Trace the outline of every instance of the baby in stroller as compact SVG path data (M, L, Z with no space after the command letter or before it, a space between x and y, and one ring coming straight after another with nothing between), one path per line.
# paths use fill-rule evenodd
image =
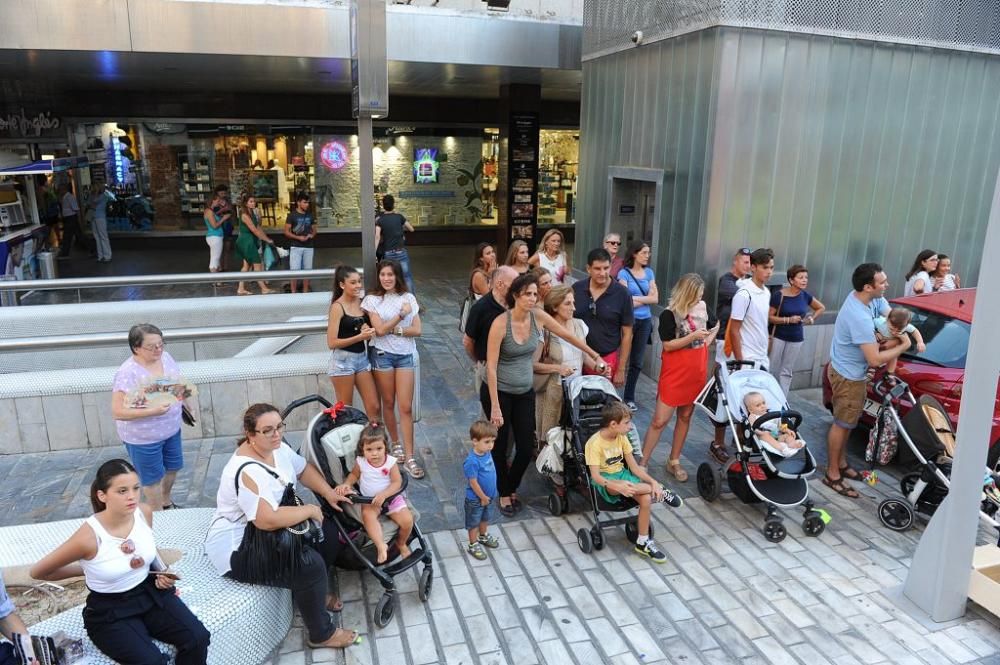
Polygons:
M377 423L370 423L362 430L357 444L355 465L342 483L334 490L344 496L353 492L354 483L359 483L362 495L372 497L372 502L361 506L363 525L377 552L377 563L384 563L388 556L388 549L379 520L382 511L399 526L396 543L401 557L406 558L412 553L406 544L413 527L413 516L407 505L404 492L398 494L385 506L385 499L400 491L402 480L396 457L387 455L386 434L385 427Z
M783 456L787 456L804 447L805 443L787 423L769 420L758 427L754 426L757 420L769 411L766 399L762 393L755 391L748 391L742 399L748 415L748 421L758 438Z

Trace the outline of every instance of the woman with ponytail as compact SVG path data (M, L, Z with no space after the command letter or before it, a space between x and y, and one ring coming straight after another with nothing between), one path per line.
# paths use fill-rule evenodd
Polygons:
M84 626L91 641L108 657L124 665L166 664L170 659L153 644L155 639L177 647L176 665L201 665L206 664L210 633L177 595L173 585L178 576L165 570L160 574L150 566L159 559L152 528L153 512L149 505L139 503L140 483L135 468L124 459L113 459L101 465L91 486L90 498L94 513L67 541L32 567L30 574L35 579L53 581L84 575L89 592L83 612Z
M350 503L349 492L336 492L324 479L322 473L292 449L282 438L285 427L277 408L271 404L258 403L250 406L243 415L243 435L237 442L237 449L223 469L217 497L217 509L206 539L205 552L220 574L240 582L265 584L289 589L307 630L309 647L342 648L356 643L358 632L335 627L328 611L339 612L344 606L328 588L328 569L334 566L341 546L339 530L333 522L325 519L319 505L280 505L287 486L298 481L338 511L340 502ZM276 567L265 552L257 560L249 560L239 552L248 522L263 531L274 531L297 525L308 520L321 524L324 537L315 549L306 544L296 569ZM267 571L269 579L257 579L257 572Z

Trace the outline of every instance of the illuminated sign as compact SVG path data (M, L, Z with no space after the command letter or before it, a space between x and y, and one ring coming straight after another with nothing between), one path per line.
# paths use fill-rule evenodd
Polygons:
M330 170L337 171L341 169L347 165L349 161L349 155L345 146L338 141L331 141L323 145L320 154L320 160L322 164Z
M121 184L125 182L125 170L124 159L122 153L122 145L118 137L112 137L111 142L111 147L113 162L113 167L114 171L113 176L114 183Z
M414 152L413 173L414 182L418 184L424 184L437 183L439 180L439 169L438 150L434 148L416 148Z

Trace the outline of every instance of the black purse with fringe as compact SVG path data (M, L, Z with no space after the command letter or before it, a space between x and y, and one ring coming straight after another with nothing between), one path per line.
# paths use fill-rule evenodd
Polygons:
M234 562L240 571L240 581L253 584L274 585L287 578L285 571L290 571L293 577L298 574L303 565L306 545L315 547L324 540L322 529L311 520L306 520L295 525L271 531L259 529L250 520L246 525L241 545L234 554ZM300 506L305 505L296 493L293 483L287 483L278 507ZM240 466L235 477L236 492L239 493L239 479L244 467L256 463L280 482L280 477L262 463L250 461Z

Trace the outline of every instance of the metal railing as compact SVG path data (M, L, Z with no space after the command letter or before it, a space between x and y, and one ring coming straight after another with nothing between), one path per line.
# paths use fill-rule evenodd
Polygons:
M327 332L327 320L324 318L313 321L304 321L269 323L233 326L203 327L163 330L163 342L180 342L243 337L284 337ZM128 346L128 332L113 332L0 339L0 352L33 351L99 346Z
M5 305L16 305L17 295L37 291L77 290L77 300L82 302L81 290L89 288L112 288L138 286L169 286L183 284L248 282L262 280L267 281L312 280L332 279L336 269L314 269L312 270L280 270L257 272L235 272L160 274L146 275L131 275L104 277L81 277L33 280L0 280L0 295ZM359 267L358 272L364 274Z

